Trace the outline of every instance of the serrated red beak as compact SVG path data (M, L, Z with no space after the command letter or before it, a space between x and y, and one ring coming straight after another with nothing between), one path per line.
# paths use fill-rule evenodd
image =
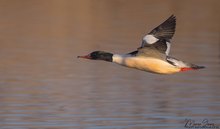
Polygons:
M90 55L86 55L84 56L77 56L77 58L83 58L88 59L92 59Z

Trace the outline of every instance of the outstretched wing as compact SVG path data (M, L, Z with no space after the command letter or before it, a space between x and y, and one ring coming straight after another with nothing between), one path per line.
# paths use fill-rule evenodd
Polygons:
M167 55L169 54L170 48L170 40L173 36L175 32L176 23L176 19L174 15L172 15L165 21L157 27L155 28L143 38L141 47L148 47L152 45L153 46L157 46L156 49L156 50L160 50L158 51L163 52ZM164 51L161 51L162 49Z

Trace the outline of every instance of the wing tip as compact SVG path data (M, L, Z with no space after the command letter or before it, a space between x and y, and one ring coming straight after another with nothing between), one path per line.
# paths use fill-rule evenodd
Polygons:
M176 17L173 13L168 19L163 22L165 23L166 22L172 24L174 24L174 28L176 24Z
M168 19L171 19L169 18L174 19L176 20L176 17L173 13Z

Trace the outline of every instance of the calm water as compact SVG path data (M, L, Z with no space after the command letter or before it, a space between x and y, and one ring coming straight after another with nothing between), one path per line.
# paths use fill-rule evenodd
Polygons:
M220 31L219 0L166 1L160 0L152 1L140 0L136 1L122 0L89 0L67 1L56 0L50 1L38 0L2 1L0 3L0 122L0 129L37 129L41 128L52 129L163 129L184 129L185 119L195 120L197 124L206 119L220 128ZM94 50L103 50L115 53L124 53L129 52L139 47L141 39L145 34L165 20L173 13L177 16L177 26L176 33L172 41L171 55L186 61L206 66L205 70L193 71L171 75L158 75L132 69L101 61L78 60L75 56L87 54Z

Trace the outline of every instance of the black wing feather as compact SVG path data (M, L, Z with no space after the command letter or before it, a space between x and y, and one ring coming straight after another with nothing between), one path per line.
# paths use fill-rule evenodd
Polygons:
M172 14L169 18L157 27L152 30L149 34L151 34L155 36L156 38L161 39L166 39L168 41L172 38L175 32L176 22L176 17L173 15Z

